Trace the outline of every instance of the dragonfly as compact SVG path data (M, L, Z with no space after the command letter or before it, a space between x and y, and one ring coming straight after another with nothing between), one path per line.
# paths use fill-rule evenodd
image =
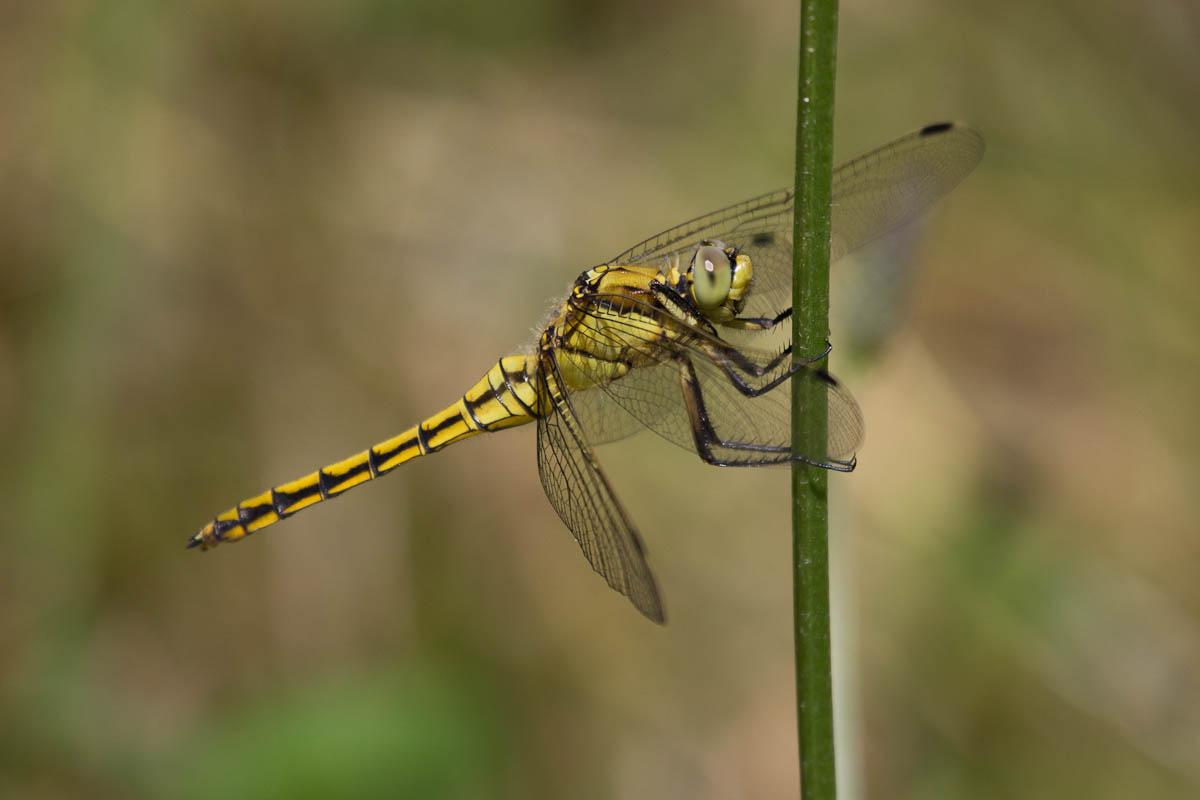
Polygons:
M864 434L863 416L853 396L822 364L830 352L793 354L790 342L794 193L780 189L675 226L580 274L526 351L502 357L450 406L396 436L293 481L277 485L222 512L189 538L188 546L206 550L242 538L468 437L537 422L537 468L546 496L596 572L651 621L665 623L664 605L641 537L596 459L594 445L615 441L647 428L716 466L760 466L802 462L836 471L851 471ZM831 262L906 222L957 185L982 160L983 138L974 128L938 122L839 166L832 175ZM799 381L827 400L827 440L802 452L792 452L790 390Z

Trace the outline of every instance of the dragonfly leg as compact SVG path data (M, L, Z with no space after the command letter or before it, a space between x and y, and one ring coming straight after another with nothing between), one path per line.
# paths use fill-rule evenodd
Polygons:
M717 433L711 422L694 366L688 357L680 357L678 361L680 372L680 386L691 426L696 451L704 462L717 466L763 466L776 465L797 461L836 471L853 471L856 460L844 461L832 459L824 461L793 453L790 446L724 440Z
M756 385L746 380L737 370L747 373L753 377L763 377L779 366L791 352L790 346L765 366L751 365L747 369L745 357L734 347L705 347L708 356L741 393L749 397L759 396L777 387L800 370L828 355L832 348L827 341L827 348L817 357L801 361L793 361L787 369L763 385ZM822 370L812 370L815 374L832 382L832 377Z
M793 360L787 369L764 385L756 385L739 375L737 370L753 378L762 378L775 371L793 352L790 344L770 361L765 364L755 364L735 347L727 345L723 346L709 344L704 348L709 356L726 374L739 391L748 396L757 396L771 390L803 368L824 358L832 351L832 344L827 339L825 348L819 355L801 360Z
M823 359L831 353L832 349L832 342L827 338L825 344L826 345L823 351L818 355L799 361L798 363L805 365L814 363ZM790 353L790 345L788 350Z
M793 309L789 307L779 314L772 318L765 317L747 318L737 318L724 323L723 326L740 330L759 331L767 331L772 329L781 322L791 318ZM828 355L832 349L832 345L827 337L826 348L819 354L805 360L801 363L812 363L821 359ZM790 345L783 353L791 353Z
M743 330L763 331L770 330L783 321L791 318L792 314L792 308L790 307L773 318L762 317L754 318L736 318L725 323L726 326Z

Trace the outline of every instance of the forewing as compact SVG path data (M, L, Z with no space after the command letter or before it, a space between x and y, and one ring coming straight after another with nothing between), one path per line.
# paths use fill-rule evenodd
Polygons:
M538 421L538 464L540 477L547 497L580 546L593 569L604 577L609 586L626 596L643 615L661 625L666 619L654 577L647 563L641 539L599 468L567 395L550 386L561 387L562 383L553 355L543 359L542 391L552 410Z
M833 192L831 261L835 261L866 243L911 220L957 185L981 160L984 149L983 135L971 128L950 122L926 127L838 167L833 176Z
M837 167L832 178L831 263L912 219L958 184L981 160L984 147L982 136L976 130L950 122L926 127ZM754 268L754 289L743 316L764 315L790 306L794 193L781 189L688 221L638 244L613 259L610 263L667 265L674 260L685 267L701 240L714 239L738 248L751 258Z
M785 216L790 219L793 193L789 190L778 190L690 220L635 245L613 259L608 263L626 265L648 263L681 250L691 250L703 239L716 239L724 241L723 237L734 231L776 230Z

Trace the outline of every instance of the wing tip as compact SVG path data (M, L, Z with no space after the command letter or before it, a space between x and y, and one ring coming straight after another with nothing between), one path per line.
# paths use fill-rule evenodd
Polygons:
M666 616L664 607L655 587L654 592L650 597L635 598L631 596L630 599L641 614L651 621L658 625L662 626L666 624Z
M962 143L963 147L969 146L977 152L977 157L970 165L971 170L981 161L985 148L985 140L981 132L972 126L961 122L947 121L942 121L927 125L915 133L916 138L933 138L948 134L954 134Z

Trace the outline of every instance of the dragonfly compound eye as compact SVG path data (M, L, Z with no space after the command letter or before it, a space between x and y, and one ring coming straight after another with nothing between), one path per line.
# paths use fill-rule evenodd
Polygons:
M723 305L728 297L732 280L732 266L728 255L721 247L710 244L705 244L699 248L693 260L692 269L692 294L698 306L705 311L712 311Z

